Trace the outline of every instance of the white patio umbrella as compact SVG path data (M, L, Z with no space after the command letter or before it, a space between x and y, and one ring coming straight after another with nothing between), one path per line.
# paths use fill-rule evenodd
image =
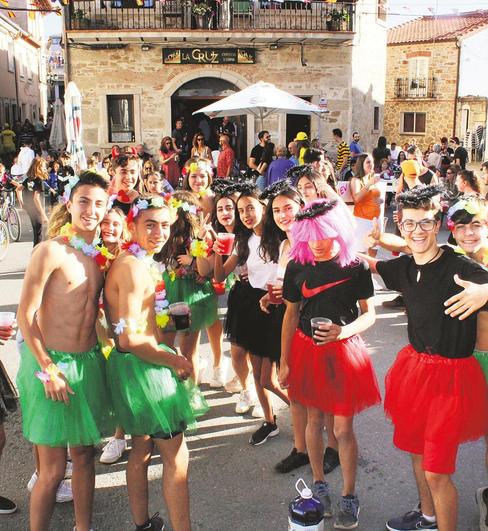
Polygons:
M82 127L81 104L81 95L75 83L71 81L67 85L65 93L65 107L66 123L67 145L67 149L71 155L72 159L72 166L79 171L87 168L86 159L82 143Z
M194 112L193 114L204 113L213 118L218 117L251 114L260 119L261 123L261 128L263 128L263 120L271 114L276 113L285 113L307 115L315 114L319 116L327 111L305 100L280 89L270 83L260 81L238 92Z
M61 100L57 98L54 104L54 112L49 139L49 143L51 147L58 151L60 151L66 147L66 130L65 113L64 106Z

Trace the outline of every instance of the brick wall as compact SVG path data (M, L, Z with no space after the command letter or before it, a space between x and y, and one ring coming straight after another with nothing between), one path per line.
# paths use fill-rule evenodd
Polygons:
M441 136L449 136L454 135L455 117L456 86L458 62L458 51L455 42L425 43L391 45L387 46L387 65L385 111L384 132L388 142L395 141L400 145L413 139L421 148L425 148L431 143L438 142ZM437 79L436 98L395 98L395 92L397 78L409 78L409 60L417 57L429 57L428 77ZM424 134L401 133L401 116L403 112L426 112L426 129Z
M304 49L304 59L307 65L302 67L299 44L280 45L279 50L271 50L265 45L257 46L257 65L162 65L162 46L154 46L150 51L142 51L139 44L129 44L126 48L118 50L90 50L78 48L70 48L71 79L76 82L83 96L84 143L86 152L90 153L97 148L108 149L107 118L103 102L107 94L135 94L139 102L139 111L140 138L136 138L136 142L144 141L151 152L156 153L161 137L171 132L171 96L184 82L201 77L222 77L242 88L261 80L268 81L293 94L312 97L312 102L317 103L321 96L327 97L330 113L326 119L311 117L311 136L318 136L327 144L332 140L331 131L334 127L342 128L348 140L353 128L370 132L373 100L367 98L365 115L358 115L358 123L351 124L351 86L352 52L350 46L328 46L307 44ZM265 119L265 127L272 130L275 142L284 143L286 131L286 115ZM248 138L248 152L253 145L254 137ZM259 122L255 121L255 132L259 131Z

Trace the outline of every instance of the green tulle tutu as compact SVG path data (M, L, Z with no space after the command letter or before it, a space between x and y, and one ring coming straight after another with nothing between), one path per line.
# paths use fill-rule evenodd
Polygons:
M190 331L197 331L205 329L214 323L218 317L218 298L210 280L200 283L192 276L171 279L166 271L163 275L166 287L167 298L170 304L177 302L185 302L190 305L191 315Z
M196 418L206 413L209 409L204 397L196 385L191 380L181 381L170 368L145 362L138 357L130 353L123 353L114 348L109 357L107 364L107 379L113 402L117 423L122 426L126 433L134 435L147 435L164 433L168 436L174 433L196 428ZM166 350L171 351L166 346L159 345Z
M40 368L34 356L24 342L21 347L21 359L17 380L23 423L23 431L25 438L34 444L56 447L95 445L100 442L101 437L112 433L115 426L106 380L106 362L98 346L87 352L77 353L69 353L47 350L54 363L63 365L62 371L75 394L69 396L69 405L45 398L44 384L34 375Z
M488 384L488 352L486 351L482 351L474 350L473 353L474 357L477 359L480 364L483 371Z

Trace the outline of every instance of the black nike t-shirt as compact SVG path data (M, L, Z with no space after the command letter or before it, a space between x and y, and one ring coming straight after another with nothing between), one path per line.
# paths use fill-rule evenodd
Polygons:
M407 310L408 320L408 339L418 353L437 354L447 358L462 358L471 356L475 345L477 320L476 313L461 321L445 314L444 301L464 289L453 282L453 277L456 273L463 279L479 284L488 283L488 270L465 256L455 253L453 249L443 245L444 252L440 258L429 264L417 266L411 256L402 256L396 259L378 262L376 267L387 288L401 293ZM488 312L488 304L481 309Z
M301 302L299 328L307 335L312 337L310 319L314 317L324 317L341 326L348 324L355 320L359 315L358 300L366 299L375 295L370 271L368 266L363 260L342 268L336 260L318 262L314 265L303 265L292 260L288 264L284 279L283 298L290 302Z

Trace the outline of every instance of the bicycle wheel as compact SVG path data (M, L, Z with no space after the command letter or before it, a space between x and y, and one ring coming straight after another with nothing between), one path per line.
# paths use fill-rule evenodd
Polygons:
M7 225L4 222L0 221L0 260L2 260L6 256L9 244L9 237Z
M8 206L7 211L6 220L10 237L14 242L19 241L21 234L21 221L20 216L16 208L12 206Z

